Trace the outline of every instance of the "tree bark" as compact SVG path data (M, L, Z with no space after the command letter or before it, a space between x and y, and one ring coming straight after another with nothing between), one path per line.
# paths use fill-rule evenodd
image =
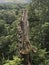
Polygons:
M31 46L29 38L29 24L28 19L27 12L24 8L22 15L22 18L20 22L18 28L19 26L18 30L19 28L19 40L20 44L19 47L20 51L19 51L22 57L23 59L24 57L24 65L32 65L29 58L29 54L30 52Z

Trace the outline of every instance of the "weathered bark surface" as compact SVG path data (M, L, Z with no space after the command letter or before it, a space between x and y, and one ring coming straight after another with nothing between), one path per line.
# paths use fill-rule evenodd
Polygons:
M24 65L31 65L31 62L29 60L29 55L31 48L31 46L29 38L29 24L28 20L27 11L24 9L22 12L22 18L19 24L18 29L19 35L18 33L19 39L19 43L20 41L19 46L19 51L21 55L24 59Z

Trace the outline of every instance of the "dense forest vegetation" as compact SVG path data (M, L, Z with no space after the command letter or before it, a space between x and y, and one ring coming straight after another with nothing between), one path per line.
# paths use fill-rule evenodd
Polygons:
M25 65L21 62L23 62L23 58L20 58L18 54L19 53L18 48L18 44L17 29L18 24L21 20L21 11L24 7L25 8L28 10L28 19L30 27L30 32L29 30L30 36L29 34L30 38L30 41L32 45L33 48L37 50L36 51L34 54L31 50L30 52L29 56L30 55L31 62L32 60L32 65L49 65L49 0L48 1L46 0L32 0L32 2L28 4L18 4L14 3L0 4L0 65Z

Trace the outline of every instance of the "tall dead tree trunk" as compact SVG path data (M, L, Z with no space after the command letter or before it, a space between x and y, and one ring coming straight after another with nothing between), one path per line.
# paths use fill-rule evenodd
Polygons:
M20 41L19 46L19 51L21 55L24 59L24 65L32 65L29 59L29 55L31 48L31 46L29 38L29 25L27 13L29 13L24 9L23 8L22 14L22 18L18 26L18 30L19 34L18 33L19 39L19 43Z

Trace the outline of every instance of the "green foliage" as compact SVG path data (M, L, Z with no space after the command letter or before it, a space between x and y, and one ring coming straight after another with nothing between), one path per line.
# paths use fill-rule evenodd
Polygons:
M20 20L20 13L17 12L21 12L18 10L20 9L18 5L17 8L15 9L16 6L14 4L9 5L11 4L5 4L5 5L5 7L4 6L3 7L4 4L2 4L1 3L0 8L2 5L3 8L3 10L1 8L0 13L0 64L3 65L4 62L5 64L5 60L11 59L8 61L12 60L14 55L18 55L18 48L17 47L18 45L17 42L18 44L17 40L18 42L17 35L17 25ZM12 7L10 6L12 5ZM5 10L4 8L6 8ZM10 9L12 8L12 10ZM8 6L6 6L6 5L7 5ZM8 7L9 7L9 8L8 9Z
M28 7L29 9L28 10L29 12L28 12L28 16L30 17L28 19L30 24L30 40L32 45L36 46L37 47L37 52L35 54L31 53L31 56L32 58L31 58L33 62L32 63L34 63L35 65L48 65L46 64L48 59L49 60L49 58L46 57L49 55L49 53L46 52L49 52L49 48L48 48L49 47L49 30L48 29L49 29L49 16L47 16L49 10L49 6L48 6L49 5L48 3L49 3L49 1L46 1L46 0L35 0L36 1L32 0L31 4L29 5L29 7ZM45 62L46 62L46 63Z
M21 59L17 57L13 57L15 58L12 60L7 60L5 64L2 65L21 65Z

